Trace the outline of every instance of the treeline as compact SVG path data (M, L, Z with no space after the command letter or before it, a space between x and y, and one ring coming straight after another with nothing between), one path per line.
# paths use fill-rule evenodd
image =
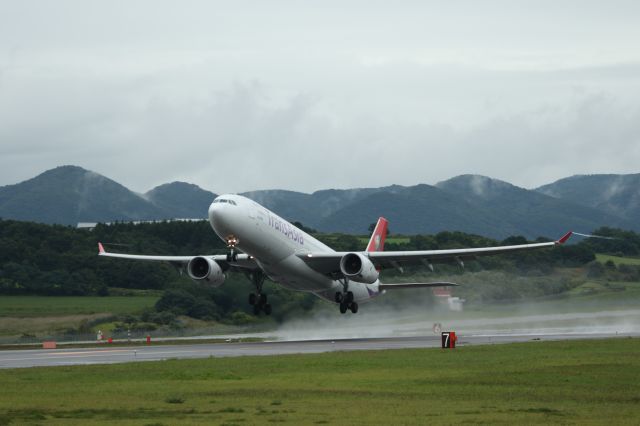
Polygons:
M231 274L225 284L218 288L211 288L194 283L177 273L172 266L161 263L151 263L101 258L97 257L97 241L102 242L108 250L133 253L185 255L225 253L225 246L212 231L208 222L168 222L139 224L119 223L111 225L98 225L91 231L62 226L54 226L25 222L0 220L0 294L7 295L29 294L46 295L108 295L114 289L155 289L164 291L164 295L158 303L157 310L195 317L217 319L234 317L239 322L251 320L242 314L251 312L246 297L253 289L246 278L239 274ZM627 256L640 256L640 235L631 232L607 228L603 228L594 232L608 239L585 239L575 244L568 244L553 250L541 250L500 256L479 258L477 262L467 262L465 266L468 270L495 270L519 272L528 275L544 275L557 266L582 266L594 261L596 252ZM513 237L500 241L459 232L442 232L435 235L419 235L392 239L386 244L385 250L421 250L519 244L528 242L522 237ZM278 307L273 316L283 316L294 311L311 309L318 299L309 294L290 291L278 286L269 285L267 290L272 304ZM316 234L315 236L339 251L363 250L363 237L340 234ZM602 273L602 267L590 266L594 277ZM392 276L398 272L385 271L382 276ZM456 265L436 267L455 270ZM635 269L623 273L635 274Z
M0 220L0 294L83 295L107 295L110 287L137 289L163 289L184 281L171 266L160 263L135 262L102 258L97 257L97 242L101 241L108 250L133 253L185 255L225 253L224 243L213 233L208 222L167 222L138 224L120 223L109 225L98 225L91 231L62 226L5 220ZM557 266L580 266L595 260L595 252L624 256L640 256L640 235L633 232L602 227L594 233L607 239L585 239L575 244L567 244L552 250L541 250L481 258L465 266L472 269L499 269L529 271L533 269L545 269ZM457 232L442 232L435 235L418 235L395 239L404 242L388 242L384 250L430 250L485 246L523 244L529 242L522 237L510 237L500 242L485 237ZM315 234L317 238L339 251L363 250L363 237L342 234ZM534 242L546 241L541 238Z
M51 226L36 223L0 220L0 294L81 295L107 295L110 287L137 289L162 289L179 278L171 266L163 264L151 264L144 262L120 262L97 257L97 241L105 242L105 246L114 251L121 251L158 254L208 253L223 250L222 244L211 231L206 222L168 222L152 224L131 224L99 225L92 231L56 225Z
M594 252L619 256L626 256L635 257L640 256L640 234L634 232L606 227L602 227L595 231L594 236L603 238L590 238L583 241L582 244Z

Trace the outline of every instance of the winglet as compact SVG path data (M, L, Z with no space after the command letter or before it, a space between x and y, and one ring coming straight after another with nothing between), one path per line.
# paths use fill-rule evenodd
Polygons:
M563 244L572 236L573 232L574 231L569 231L557 241L556 240L556 244Z
M98 242L99 254L103 254L106 253L106 252L101 242Z

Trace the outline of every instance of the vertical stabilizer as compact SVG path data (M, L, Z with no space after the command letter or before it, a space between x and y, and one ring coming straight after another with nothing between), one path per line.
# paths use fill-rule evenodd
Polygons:
M378 221L371 237L367 246L366 251L369 252L383 251L385 241L387 232L388 222L385 218L381 217L378 220Z

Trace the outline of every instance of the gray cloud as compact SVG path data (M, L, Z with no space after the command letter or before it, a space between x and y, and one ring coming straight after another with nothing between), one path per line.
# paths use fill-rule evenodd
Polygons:
M61 164L77 164L113 178L139 192L170 180L186 180L217 192L277 188L310 191L322 188L431 183L462 173L481 173L531 188L574 173L637 173L640 153L640 55L636 45L640 31L633 18L640 9L635 2L618 2L615 8L605 2L464 2L446 6L438 2L409 2L393 7L384 2L325 3L311 7L298 2L250 3L187 2L112 2L103 4L67 0L56 4L23 2L0 4L0 185L14 183Z

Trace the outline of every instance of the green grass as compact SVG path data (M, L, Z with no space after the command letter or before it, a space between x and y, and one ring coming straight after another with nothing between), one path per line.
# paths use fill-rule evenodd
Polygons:
M147 295L143 296L74 297L17 296L0 296L0 336L18 336L22 334L40 335L77 327L84 320L95 322L107 320L115 315L140 313L143 309L153 307L159 297Z
M103 313L108 313L116 315L141 312L144 308L153 307L159 296L134 296L80 297L57 297L35 296L1 296L0 301L0 317L18 317L22 318L35 317L49 317L73 315L89 315Z
M536 342L521 344L464 347L448 351L437 349L345 352L328 354L181 360L110 365L0 370L0 424L44 424L53 425L120 424L144 425L157 424L233 424L242 425L281 423L296 425L329 424L367 425L372 424L540 424L559 423L582 424L636 424L640 415L640 339L618 339L559 342Z
M601 309L618 307L627 309L630 306L637 306L640 301L640 282L613 281L593 280L589 280L565 293L564 295L570 298L572 301L588 303L590 301L596 301Z
M602 263L604 263L610 260L612 261L618 266L622 264L635 265L640 265L640 258L623 257L601 254L596 254L596 260Z

